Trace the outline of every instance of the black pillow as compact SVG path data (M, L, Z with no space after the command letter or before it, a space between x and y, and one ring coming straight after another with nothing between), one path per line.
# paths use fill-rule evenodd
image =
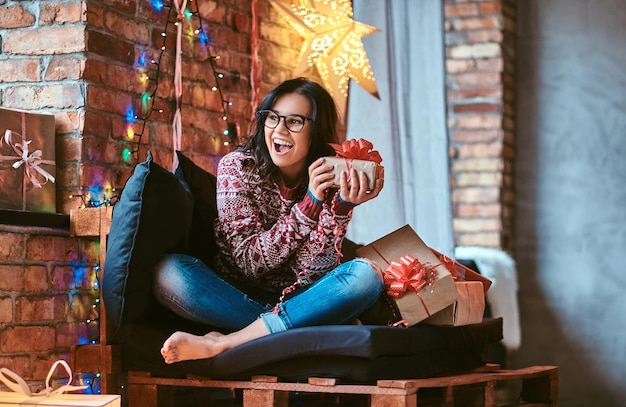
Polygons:
M215 175L208 172L198 166L181 152L177 151L179 165L176 174L192 195L194 200L190 234L189 238L188 254L198 258L211 268L214 269L214 260L217 249L214 236L214 222L217 217L217 213L216 194L215 193L217 180Z
M152 272L155 266L166 253L181 253L186 251L189 245L193 208L193 197L174 174L153 162L151 153L148 152L147 161L137 164L133 173L126 183L119 199L113 209L112 222L107 245L107 255L102 278L102 294L108 317L118 328L123 324L129 323L159 304L152 294Z

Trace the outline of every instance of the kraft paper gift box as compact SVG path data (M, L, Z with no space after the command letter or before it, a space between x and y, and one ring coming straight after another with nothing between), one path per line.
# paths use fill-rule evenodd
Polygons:
M325 163L330 164L334 166L333 171L334 176L333 183L336 187L340 185L340 176L342 172L346 172L350 176L352 169L365 172L368 180L368 190L374 189L376 179L382 175L383 167L381 166L382 158L378 152L372 149L373 147L372 143L363 139L350 139L341 144L331 144L336 153L336 157L325 157Z
M56 213L55 160L55 120L53 115L36 113L0 108L0 208L7 209Z
M409 326L415 325L456 302L458 297L454 279L449 271L432 251L409 225L405 226L367 245L357 249L356 254L375 262L382 270L386 270L395 263L409 255L416 259L432 273L429 283L417 291L408 289L401 295L397 297L387 294L389 299L394 302L400 313L399 317Z
M60 394L47 397L43 396L28 396L11 392L0 392L0 407L18 407L35 406L58 407L121 407L121 395L102 395L80 394Z
M451 273L456 281L475 281L481 283L485 295L493 282L487 278L455 260L448 257L432 248L431 249L448 269Z
M482 283L478 281L457 281L455 284L459 300L423 321L424 324L451 326L460 326L481 323L483 319L485 307L485 297Z

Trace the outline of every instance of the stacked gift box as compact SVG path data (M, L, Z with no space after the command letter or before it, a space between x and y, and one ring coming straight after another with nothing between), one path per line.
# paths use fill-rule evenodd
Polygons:
M53 115L49 114L34 113L4 108L0 108L0 209L8 209L26 211L56 213L55 163L55 120Z
M377 264L383 272L387 300L392 311L393 319L390 323L410 326L420 323L451 326L460 326L482 322L485 306L485 293L489 288L491 281L431 248L425 243L408 224L397 230L357 250L357 255L369 259Z

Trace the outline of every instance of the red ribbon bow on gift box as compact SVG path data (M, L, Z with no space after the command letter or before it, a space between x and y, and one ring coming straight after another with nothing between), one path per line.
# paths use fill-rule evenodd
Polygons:
M18 156L8 156L0 155L0 160L13 160L18 159L12 165L13 169L18 169L23 163L26 178L27 176L35 187L40 188L48 181L55 182L55 178L45 170L40 167L41 164L55 165L54 161L42 159L43 154L41 150L36 150L30 154L28 147L32 140L26 140L25 129L25 120L23 112L22 114L22 143L13 143L12 138L12 130L6 130L4 137L0 139L0 146L4 140L13 150ZM42 183L38 178L38 174L44 179Z
M344 141L341 145L333 143L329 144L335 149L337 156L351 159L355 159L369 161L373 161L379 164L382 162L382 158L379 152L373 149L373 144L365 139L351 139Z
M405 255L398 261L392 261L384 272L384 285L389 295L396 298L401 296L409 289L417 292L425 286L433 284L436 270L422 263L411 255Z

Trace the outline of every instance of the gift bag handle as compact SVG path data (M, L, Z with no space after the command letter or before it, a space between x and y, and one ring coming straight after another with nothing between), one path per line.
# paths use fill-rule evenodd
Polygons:
M0 368L0 379L8 388L17 393L27 396L51 396L69 391L73 391L86 389L89 386L78 386L70 385L73 379L73 374L68 364L63 360L59 360L54 363L48 373L45 384L46 388L37 393L32 393L28 385L19 375L7 368ZM50 384L51 377L59 365L64 367L69 376L67 383L53 390Z

